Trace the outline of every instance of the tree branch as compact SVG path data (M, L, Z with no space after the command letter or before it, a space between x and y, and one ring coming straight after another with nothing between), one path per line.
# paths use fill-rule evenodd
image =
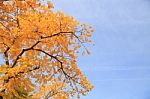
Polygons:
M38 51L43 53L51 57L52 58L54 58L56 60L62 65L62 62L56 57L40 49L35 49L33 48L32 50Z
M10 47L7 47L7 48L4 53L5 59L5 64L9 66L9 65L8 53L7 52L9 51Z
M72 79L72 77L65 72L63 66L63 62L59 60L56 56L51 55L48 53L40 49L31 49L33 50L41 52L51 57L52 58L53 58L59 62L61 66L60 68L65 76L65 77L69 77L67 78Z
M22 50L20 54L18 55L13 64L11 67L12 69L17 63L17 62L19 59L24 53L25 52L32 49L38 44L42 41L40 41L38 40L34 45L28 48ZM50 38L56 36L57 36L63 33L74 33L72 32L60 32L55 34L54 34L50 36L46 36L46 37L41 36L40 39ZM44 52L43 51L43 53L44 53ZM46 54L46 53L45 52L45 54ZM53 57L54 59L54 56ZM56 60L56 57L55 58Z
M50 38L54 36L57 36L64 33L74 33L72 32L61 32L48 36L45 37L41 36L41 39L48 38Z
M10 76L6 79L4 79L4 83L8 83L10 79L17 77L19 75L26 73L31 72L35 70L40 69L40 66L38 66L34 68L29 70L26 72L22 71L18 72L15 76Z
M39 41L37 41L34 45L28 48L24 49L22 49L21 53L18 55L13 64L11 67L12 69L17 63L17 62L19 59L24 53L25 52L32 49L38 44L41 42Z

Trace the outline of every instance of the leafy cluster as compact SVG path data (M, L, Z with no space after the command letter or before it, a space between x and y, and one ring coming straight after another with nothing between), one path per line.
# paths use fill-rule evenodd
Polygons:
M3 58L4 62L0 65L0 96L6 99L24 99L28 98L35 99L50 99L67 99L70 97L75 97L79 98L81 94L82 95L86 95L93 87L80 70L77 66L76 61L78 52L78 48L83 47L84 51L89 54L89 51L84 47L84 43L91 42L89 38L93 31L91 27L85 24L81 24L72 17L64 15L61 11L55 12L52 10L53 6L51 2L44 0L45 2L34 0L6 0L0 3L0 53Z

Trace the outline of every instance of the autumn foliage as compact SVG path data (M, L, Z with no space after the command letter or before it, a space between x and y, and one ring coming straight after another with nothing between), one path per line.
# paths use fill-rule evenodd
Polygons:
M3 58L1 60L5 61L0 64L0 96L6 99L50 99L67 99L71 97L79 98L81 94L82 95L86 95L93 87L82 73L78 67L76 62L77 56L80 50L77 49L81 48L84 49L83 53L90 53L87 49L84 44L85 43L91 42L89 38L93 31L91 27L85 24L81 24L76 20L73 17L64 15L61 11L53 11L53 6L51 2L47 0L43 0L46 2L45 3L35 0L8 0L0 3L0 54Z

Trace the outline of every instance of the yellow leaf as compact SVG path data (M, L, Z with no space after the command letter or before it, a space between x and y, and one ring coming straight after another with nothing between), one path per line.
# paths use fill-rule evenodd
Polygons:
M88 37L91 37L91 34L90 33L86 33L87 38Z

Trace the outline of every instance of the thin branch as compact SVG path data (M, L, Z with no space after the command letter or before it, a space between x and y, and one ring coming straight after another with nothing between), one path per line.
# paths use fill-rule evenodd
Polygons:
M31 49L33 50L41 52L53 58L59 62L61 66L60 68L66 77L71 78L73 77L70 76L64 71L63 66L63 62L58 59L57 57L50 54L40 49Z
M9 31L11 30L1 22L0 23L1 25Z
M8 53L7 52L9 51L10 47L7 47L7 48L4 53L5 59L5 61L6 65L10 66L9 65Z
M12 69L17 63L17 62L19 59L24 53L24 52L28 51L32 49L38 44L41 42L39 41L37 41L34 45L26 49L22 49L21 53L18 55L13 64L11 67Z
M23 49L19 55L18 55L13 64L11 67L12 68L16 65L18 60L19 60L19 56L20 58L24 53L25 52L32 49L38 44L42 41L40 41L38 40L34 45L29 48L25 49ZM64 33L74 33L72 32L60 32L55 34L54 34L50 36L46 36L46 37L41 36L40 39L50 38L56 36L57 36ZM39 50L40 50L40 49L39 48ZM44 53L44 52L43 51L43 53ZM45 54L46 54L46 53L45 52ZM54 56L53 57L54 59ZM55 56L55 58L56 58L56 57Z
M52 58L54 58L56 60L62 65L62 62L56 57L40 49L35 49L33 48L32 50L38 51L43 53L51 57Z
M22 71L18 72L15 76L10 76L6 79L4 79L4 83L8 83L10 79L17 77L17 76L25 73L32 72L32 71L40 69L40 66L38 66L34 68L29 70L26 72Z
M41 36L41 39L48 38L52 38L50 37L61 35L59 34L70 33L74 33L72 32L61 32L48 36L45 37Z

